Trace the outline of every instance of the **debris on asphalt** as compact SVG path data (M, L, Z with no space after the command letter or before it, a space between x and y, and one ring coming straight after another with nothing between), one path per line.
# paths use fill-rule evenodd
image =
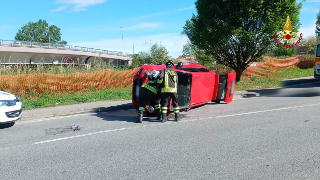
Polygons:
M71 128L73 131L80 130L80 129L79 125L71 125Z

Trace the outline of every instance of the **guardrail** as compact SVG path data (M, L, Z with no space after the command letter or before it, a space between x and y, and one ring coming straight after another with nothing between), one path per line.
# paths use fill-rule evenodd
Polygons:
M6 40L1 40L0 38L0 46L4 46L21 47L40 48L54 49L71 50L78 51L91 52L104 54L121 56L126 57L132 57L127 55L126 54L125 56L123 52L113 51L97 49L85 47L68 45L51 43L45 43L28 41L24 41Z

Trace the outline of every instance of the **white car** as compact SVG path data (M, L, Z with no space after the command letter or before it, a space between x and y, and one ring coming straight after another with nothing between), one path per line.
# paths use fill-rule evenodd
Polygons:
M0 124L11 123L12 123L18 120L22 117L22 104L19 99L19 98L12 94L6 92L0 91Z

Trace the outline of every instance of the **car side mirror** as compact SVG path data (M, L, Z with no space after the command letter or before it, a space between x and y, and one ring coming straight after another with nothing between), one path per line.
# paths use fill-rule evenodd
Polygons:
M178 69L182 67L183 66L183 62L179 62L176 66L176 69Z

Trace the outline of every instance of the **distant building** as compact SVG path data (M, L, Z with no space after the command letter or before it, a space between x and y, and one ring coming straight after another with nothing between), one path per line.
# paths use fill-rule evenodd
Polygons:
M192 63L199 63L196 61L196 57L192 56L188 56L184 55L183 56L179 56L178 58L179 62Z

